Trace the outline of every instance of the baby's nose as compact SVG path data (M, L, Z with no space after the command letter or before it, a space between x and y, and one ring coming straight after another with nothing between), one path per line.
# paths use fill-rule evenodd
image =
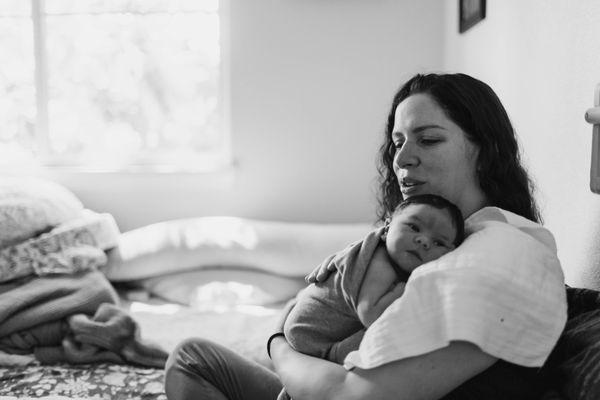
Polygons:
M430 240L425 236L421 235L417 235L415 239L417 243L421 246L426 250L430 250L429 249L431 246Z

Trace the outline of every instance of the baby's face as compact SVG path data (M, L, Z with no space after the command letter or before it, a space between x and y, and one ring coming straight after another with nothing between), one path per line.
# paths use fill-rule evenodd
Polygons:
M386 247L390 256L403 270L410 272L423 263L436 259L456 248L453 243L457 232L452 222L449 212L429 205L421 204L411 204L404 209L396 212L390 224L386 239Z

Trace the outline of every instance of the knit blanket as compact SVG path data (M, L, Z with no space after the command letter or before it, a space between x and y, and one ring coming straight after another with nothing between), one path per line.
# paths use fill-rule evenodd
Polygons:
M75 364L105 361L157 367L163 367L168 354L160 348L141 341L138 324L122 309L118 307L118 296L106 278L99 271L82 271L75 274L40 277L30 277L0 285L0 350L13 354L22 354L33 353L38 360L45 363L54 363L64 361Z
M104 251L114 247L118 244L119 230L114 219L110 214L93 212L89 210L83 210L78 217L63 223L47 232L15 244L10 245L0 249L0 282L5 282L14 279L34 275L42 276L56 274L69 274L84 270L96 269L106 265L107 257Z

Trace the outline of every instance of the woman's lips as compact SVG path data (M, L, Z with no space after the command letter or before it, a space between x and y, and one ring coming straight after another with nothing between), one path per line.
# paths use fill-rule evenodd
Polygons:
M424 182L408 179L403 179L400 183L400 187L402 194L412 194L419 190L424 183Z

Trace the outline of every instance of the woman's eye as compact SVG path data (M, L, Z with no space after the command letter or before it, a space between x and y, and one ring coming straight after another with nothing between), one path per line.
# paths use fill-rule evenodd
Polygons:
M420 142L424 145L428 146L429 145L433 145L438 143L442 140L437 139L433 139L423 138Z

